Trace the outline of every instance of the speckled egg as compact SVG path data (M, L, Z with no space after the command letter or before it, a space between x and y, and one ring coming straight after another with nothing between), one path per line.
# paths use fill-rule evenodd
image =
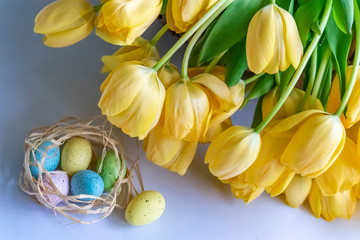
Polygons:
M131 201L127 207L125 213L125 217L128 223L132 225L143 225L151 223L158 219L164 211L165 207L165 200L163 196L159 193L155 191L144 191L139 194L134 198Z
M80 137L73 137L65 143L61 156L61 169L67 172L71 175L81 170L87 169L91 161L92 154L92 150L89 141L84 138Z
M101 171L99 174L103 180L104 182L105 191L109 192L112 188L117 180L119 176L119 171L125 162L122 160L120 156L119 155L120 163L120 169L119 167L115 152L112 150L108 150L104 158ZM99 168L101 163L101 157L100 157L97 162L96 168L97 172ZM123 172L123 177L125 176L126 172L126 165L125 168Z
M59 147L54 145L54 144L49 141L44 141L39 145L37 149L34 149L34 151L30 151L30 161L34 163L36 158L36 161L41 162L44 154L45 160L44 165L44 169L48 171L52 171L56 169L59 164L60 158L60 151ZM33 176L34 176L37 180L39 171L38 167L31 164L29 167L32 175Z
M52 181L61 194L66 195L69 193L70 183L70 181L67 173L62 171L53 171L55 172L50 172L51 178ZM55 205L60 204L58 203L62 202L62 198L54 194L44 194L44 197L46 201ZM43 179L44 187L47 189L51 190L53 189L50 183L50 181L46 175ZM40 198L39 195L38 198Z
M103 193L104 189L104 183L102 179L96 172L89 170L81 170L76 173L71 179L71 193L74 195L85 194L90 195L99 196ZM81 200L88 201L93 200L93 198L85 198Z

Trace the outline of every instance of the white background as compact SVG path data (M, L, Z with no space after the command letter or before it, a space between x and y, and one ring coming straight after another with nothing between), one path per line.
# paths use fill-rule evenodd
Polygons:
M68 116L73 116L84 119L101 113L97 105L100 95L99 86L106 76L100 74L102 64L100 60L101 56L112 54L117 48L92 35L83 41L71 47L60 49L52 49L42 45L42 36L33 33L33 21L38 11L51 1L45 0L0 0L0 227L0 240L23 239L140 239L320 239L360 239L360 210L358 209L351 220L337 219L330 223L314 217L310 211L308 204L297 209L292 209L285 204L282 198L272 198L265 194L248 205L233 197L228 186L222 184L208 172L207 166L203 162L206 146L201 146L186 175L182 177L154 165L147 161L142 151L140 163L146 189L159 191L166 198L166 209L162 217L154 223L140 227L129 226L124 219L124 212L117 209L106 219L91 225L74 224L66 226L60 224L52 211L36 204L20 190L17 183L23 160L24 139L31 129L52 124L58 120ZM234 117L235 123L250 125L254 103ZM169 33L158 43L162 55L175 42L176 37ZM128 154L136 156L135 140L124 135L120 135ZM156 21L146 33L144 37L151 38L161 25ZM181 61L181 51L172 59L178 66ZM67 222L65 218L59 217L60 221Z

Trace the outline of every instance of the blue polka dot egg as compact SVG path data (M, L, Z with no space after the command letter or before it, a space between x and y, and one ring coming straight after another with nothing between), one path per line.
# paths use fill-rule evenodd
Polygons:
M80 170L82 171L78 171L75 175L74 174L71 180L71 193L74 195L85 194L90 195L99 196L103 193L104 189L104 183L102 179L96 172L89 170ZM93 200L93 198L84 198L80 200L88 201Z
M60 158L60 151L59 147L53 144L52 142L48 141L43 141L37 148L32 150L30 153L30 161L35 164L35 158L39 165L44 157L44 170L51 171L55 170L59 164ZM32 164L30 164L30 171L33 177L34 176L37 180L39 172L39 168L36 166Z

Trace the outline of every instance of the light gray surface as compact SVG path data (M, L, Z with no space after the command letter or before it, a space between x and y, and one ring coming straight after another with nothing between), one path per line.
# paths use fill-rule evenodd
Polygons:
M37 12L50 1L38 0L0 0L0 131L0 239L143 239L324 239L360 239L360 213L358 209L352 220L338 219L330 223L313 217L307 206L296 209L289 208L280 198L271 198L265 194L253 202L247 205L233 197L228 186L223 185L212 176L203 162L206 146L201 146L187 174L183 178L150 163L141 151L141 169L147 190L156 190L163 194L166 200L166 209L162 217L152 224L141 227L132 227L125 222L122 211L116 209L110 217L92 225L73 224L68 226L60 225L52 211L36 204L20 191L17 182L23 160L24 139L30 130L37 127L51 124L58 120L68 116L84 118L100 114L97 104L100 94L99 87L105 76L100 74L101 65L100 56L114 52L117 48L99 39L93 34L85 40L69 48L57 49L48 48L43 45L40 36L32 32L34 18ZM235 122L249 125L254 106L250 104L248 108L235 116ZM136 156L135 140L121 134L126 150L132 156ZM170 34L160 41L160 52L164 53L177 39ZM156 23L145 35L149 39L162 26ZM174 61L178 66L181 61L181 54L174 56ZM65 218L59 217L60 221L67 222Z

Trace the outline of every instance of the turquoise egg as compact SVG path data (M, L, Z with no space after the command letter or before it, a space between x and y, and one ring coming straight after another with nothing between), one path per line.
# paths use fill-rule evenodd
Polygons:
M101 174L100 175L104 182L104 187L106 192L110 192L112 188L119 177L119 167L115 152L112 150L108 150L105 156L102 164L102 168L99 174ZM96 169L98 172L101 162L101 157L100 157L97 162ZM125 165L125 161L121 159L120 155L119 157L120 161L120 169L124 163ZM126 164L124 169L122 177L125 177L126 171Z
M54 146L50 148L48 147L54 144L49 141L43 141L38 147L35 151L30 151L30 161L34 163L36 158L36 161L41 162L43 155L46 154L45 156L44 169L48 171L52 171L56 169L59 164L60 158L60 150L58 146ZM30 171L33 177L34 176L37 180L38 176L39 170L37 166L30 164Z
M104 183L102 179L96 172L89 170L80 170L82 171L78 171L75 175L74 174L71 180L71 186L70 188L73 195L85 194L90 195L99 196L103 193L104 189ZM88 201L93 200L93 198L84 198L80 200Z

